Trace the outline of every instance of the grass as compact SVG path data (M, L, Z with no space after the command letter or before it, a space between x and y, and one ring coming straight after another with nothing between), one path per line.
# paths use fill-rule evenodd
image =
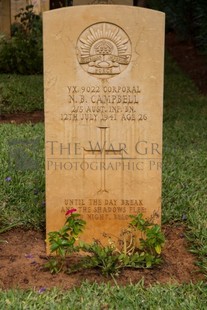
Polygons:
M67 309L76 310L86 310L90 309L94 310L109 309L131 310L135 309L158 310L173 310L177 309L182 310L186 309L191 310L202 310L207 308L207 285L203 283L191 284L184 284L180 286L174 285L155 285L146 289L144 286L143 281L135 285L128 285L125 287L112 286L105 284L91 284L85 281L80 288L75 289L65 292L55 289L41 293L37 291L30 291L10 290L6 292L0 291L0 307L3 309L17 310L30 309L39 309L43 310L48 309L62 310Z
M168 60L166 63L165 94L164 133L163 176L163 222L173 222L185 219L188 228L187 237L191 246L192 252L197 254L200 260L199 264L203 271L207 274L207 214L207 155L207 97L199 95L197 90L193 83L180 71L174 63Z
M0 115L3 114L18 112L30 112L43 109L43 81L41 75L29 75L29 76L10 74L0 74Z
M44 194L45 190L44 181L44 151L43 124L31 125L24 125L14 126L10 124L0 125L0 147L1 151L0 158L0 163L1 167L0 172L0 220L1 226L6 227L16 224L18 226L37 228L43 228L45 224L45 211Z
M194 85L177 67L168 56L166 62L164 119L163 178L163 195L162 218L164 223L184 222L187 227L186 235L189 241L189 249L198 255L198 263L203 271L207 276L207 181L207 160L206 156L207 146L207 97L201 96ZM5 229L11 225L17 224L26 227L43 229L45 223L44 190L44 124L31 125L20 125L6 124L0 126L0 163L1 167L0 174L0 221ZM42 294L32 291L20 291L10 290L6 292L0 291L0 307L8 309L146 309L207 309L207 287L205 283L176 285L156 285L145 289L142 283L125 287L102 285L84 283L81 287L64 293L55 289L51 291L47 291ZM32 108L28 103L17 105L17 110L21 108L26 110ZM7 83L8 76L0 75L0 83ZM37 85L42 84L41 77L34 77L38 80ZM36 93L30 85L30 93ZM15 110L15 103L10 105ZM22 102L27 101L27 96ZM16 76L15 79L23 79Z
M166 72L165 95L164 130L163 179L163 221L181 220L182 215L192 213L199 209L201 213L204 213L207 202L207 182L205 182L207 175L206 166L207 168L207 160L206 156L207 146L207 98L199 95L194 85L183 74L182 75L172 62L167 62Z

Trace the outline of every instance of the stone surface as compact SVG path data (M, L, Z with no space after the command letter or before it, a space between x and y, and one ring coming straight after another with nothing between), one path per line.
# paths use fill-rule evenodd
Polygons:
M10 2L6 0L0 0L0 33L3 33L9 36L10 36L10 31L11 19L11 15Z
M15 21L15 15L17 15L20 11L21 8L25 8L27 4L25 0L21 0L17 1L12 0L11 3L11 23L14 23Z
M15 15L17 15L20 11L21 8L25 9L27 5L33 5L33 11L37 14L39 14L43 12L44 11L49 10L49 1L47 0L29 0L31 1L25 0L21 0L15 1L17 0L11 0L11 17L12 23L15 22Z
M32 4L34 7L33 9L36 14L42 13L44 11L49 10L49 0L30 0L32 1L20 0L17 1L13 0L10 1L6 0L0 0L0 33L2 32L3 33L10 36L10 30L11 24L15 22L15 15L17 15L20 11L21 8L25 9L28 4Z
M105 4L122 5L129 5L133 6L133 0L73 0L73 6L80 5L85 5L92 4L90 5L101 4Z
M47 232L59 229L65 221L65 211L75 207L88 224L82 238L86 241L91 241L95 238L105 242L103 232L117 236L127 225L130 214L143 213L145 217L152 218L160 224L161 210L161 172L162 150L162 121L164 38L164 14L151 10L122 6L100 6L96 5L65 8L44 13L44 57L45 119L46 178Z

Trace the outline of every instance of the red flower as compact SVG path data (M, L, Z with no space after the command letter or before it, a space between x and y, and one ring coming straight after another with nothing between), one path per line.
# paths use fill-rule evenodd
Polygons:
M66 216L71 214L77 211L77 209L69 209L71 210L67 210L67 212L65 214Z

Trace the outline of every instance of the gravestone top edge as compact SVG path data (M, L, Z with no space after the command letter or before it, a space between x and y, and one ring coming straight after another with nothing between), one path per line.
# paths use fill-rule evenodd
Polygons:
M156 10L147 8L130 6L128 5L106 4L99 4L95 5L80 5L68 7L60 8L53 10L45 11L41 14L43 14L43 20L45 15L55 15L61 12L62 11L80 10L85 9L87 8L92 10L95 9L97 10L100 7L105 8L109 10L116 8L116 9L119 8L122 10L131 10L135 11L136 10L144 13L145 12L152 13L162 16L165 18L166 13Z

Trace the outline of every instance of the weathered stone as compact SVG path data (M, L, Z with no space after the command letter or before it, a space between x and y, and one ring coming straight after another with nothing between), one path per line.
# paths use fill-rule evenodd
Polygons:
M86 242L98 238L104 243L103 232L117 236L128 224L130 214L143 213L144 217L152 218L160 224L161 210L161 172L162 150L162 108L163 92L164 14L151 10L122 6L94 6L74 7L51 11L44 13L44 62L46 153L46 194L47 216L47 233L59 229L65 221L65 213L68 209L75 208L87 222L86 229L82 237ZM122 18L127 15L131 18Z
M10 2L6 0L0 0L0 33L3 33L9 36L10 36L11 17L11 15Z

